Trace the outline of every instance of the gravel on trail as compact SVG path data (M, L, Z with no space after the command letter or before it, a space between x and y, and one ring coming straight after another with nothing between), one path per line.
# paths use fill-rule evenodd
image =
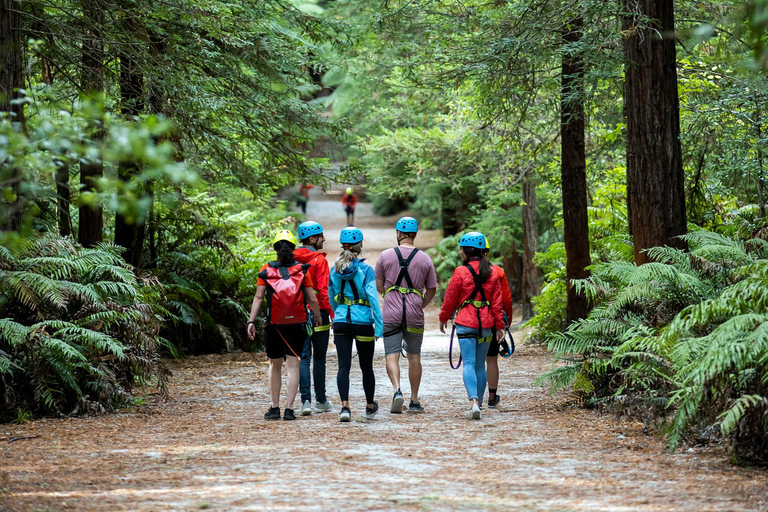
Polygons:
M377 344L375 365L380 412L373 420L365 420L360 370L353 359L350 394L354 421L344 424L338 422L339 401L335 390L336 358L332 345L329 350L327 384L335 412L269 422L261 418L269 405L266 355L235 353L186 358L166 362L173 373L169 402L149 394L147 405L100 417L45 419L21 425L0 425L0 511L33 511L298 510L303 511L356 510L455 511L469 510L574 511L768 511L768 473L763 469L731 466L722 448L685 448L669 454L661 438L644 435L642 424L618 420L578 407L568 394L549 395L532 383L553 359L542 347L519 344L511 359L501 359L500 406L494 410L483 409L483 419L471 422L460 371L452 371L447 362L448 337L436 331L436 307L431 307L423 353L424 376L420 395L425 412L397 415L388 413L393 390L386 375L382 343ZM365 232L369 257L394 243L393 220L364 215L369 204L358 209L358 224ZM335 201L321 201L317 191L310 200L308 213L325 222L329 249L335 246L343 213ZM401 359L403 391L408 401L407 360ZM421 241L440 239L433 233L425 233Z

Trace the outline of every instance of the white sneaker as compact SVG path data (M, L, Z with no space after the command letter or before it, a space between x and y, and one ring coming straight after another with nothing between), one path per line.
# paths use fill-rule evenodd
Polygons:
M312 414L312 410L311 403L310 401L304 401L301 408L301 412L300 412L302 416L307 416Z
M478 405L474 403L470 411L470 415L471 419L476 420L482 419L481 418L481 411Z
M339 417L339 421L342 422L350 422L351 418L351 413L350 409L346 407L342 407Z
M326 400L326 401L322 403L318 402L316 403L314 408L314 412L319 413L329 412L333 411L333 406L330 400Z

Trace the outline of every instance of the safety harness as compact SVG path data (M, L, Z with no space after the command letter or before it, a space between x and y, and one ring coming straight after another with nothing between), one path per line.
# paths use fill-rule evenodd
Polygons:
M352 331L351 306L356 305L371 307L370 302L364 299L361 299L356 286L353 280L346 280L342 279L341 282L340 292L333 298L338 304L347 306L347 314L346 323L348 331L344 334L353 337L360 341L374 341L374 336L367 336L357 335ZM344 295L344 291L347 283L350 285L353 297L352 300Z
M403 258L398 246L394 249L399 261L400 272L394 281L394 285L385 290L384 297L390 292L395 291L401 293L402 303L402 316L400 324L391 331L384 333L385 337L393 335L397 333L406 331L417 334L423 333L424 329L407 325L407 313L406 296L411 293L415 294L424 299L422 292L414 287L408 269L411 262L419 250L418 248L414 248L408 258ZM407 287L401 286L404 280Z
M458 334L458 338L463 339L470 338L477 339L478 343L490 342L494 336L482 337L482 330L483 330L480 310L483 306L490 309L491 305L486 297L480 277L475 271L468 261L465 265L469 270L473 279L474 284L474 288L468 299L462 302L454 313L453 317L466 306L471 305L475 307L477 315L478 327L477 336L469 333ZM456 332L456 326L454 322L452 329L449 348L449 363L452 369L458 369L463 361L461 355L456 365L453 365L452 355L453 339ZM479 294L481 300L476 300Z

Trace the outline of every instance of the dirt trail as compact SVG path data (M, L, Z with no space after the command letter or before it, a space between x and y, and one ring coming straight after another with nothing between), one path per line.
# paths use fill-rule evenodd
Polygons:
M364 402L360 372L353 365L351 394L354 421L340 425L335 387L336 357L329 351L328 388L337 412L288 421L266 422L261 417L268 405L267 360L263 354L227 354L172 361L171 401L164 403L152 396L149 405L121 413L95 418L41 420L24 425L0 425L0 438L41 437L0 443L0 511L146 510L401 510L412 511L509 510L586 511L693 511L768 510L768 474L763 470L728 466L721 450L696 448L668 454L661 440L643 435L641 425L617 421L570 405L567 395L551 397L531 383L552 358L539 347L520 346L512 360L501 360L501 405L474 423L466 418L467 405L460 373L447 365L447 338L435 331L433 321L425 339L422 399L426 413L395 415L387 413L391 393L380 344L376 353L377 398L383 409L373 421L361 417ZM365 230L367 257L392 244L391 220L361 216L369 206L361 205L357 224ZM313 196L307 212L326 224L330 248L335 246L342 210L336 201L323 202Z

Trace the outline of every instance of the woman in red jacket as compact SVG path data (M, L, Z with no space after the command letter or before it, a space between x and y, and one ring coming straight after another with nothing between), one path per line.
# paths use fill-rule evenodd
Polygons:
M481 414L478 402L482 402L487 380L485 362L492 335L492 328L496 328L498 338L504 335L502 293L498 275L492 271L491 265L484 254L485 238L483 234L478 232L471 232L464 235L459 242L459 252L463 265L456 268L448 286L439 317L441 332L445 333L448 320L456 313L454 322L463 360L463 379L471 405L470 415L471 419L481 419Z

